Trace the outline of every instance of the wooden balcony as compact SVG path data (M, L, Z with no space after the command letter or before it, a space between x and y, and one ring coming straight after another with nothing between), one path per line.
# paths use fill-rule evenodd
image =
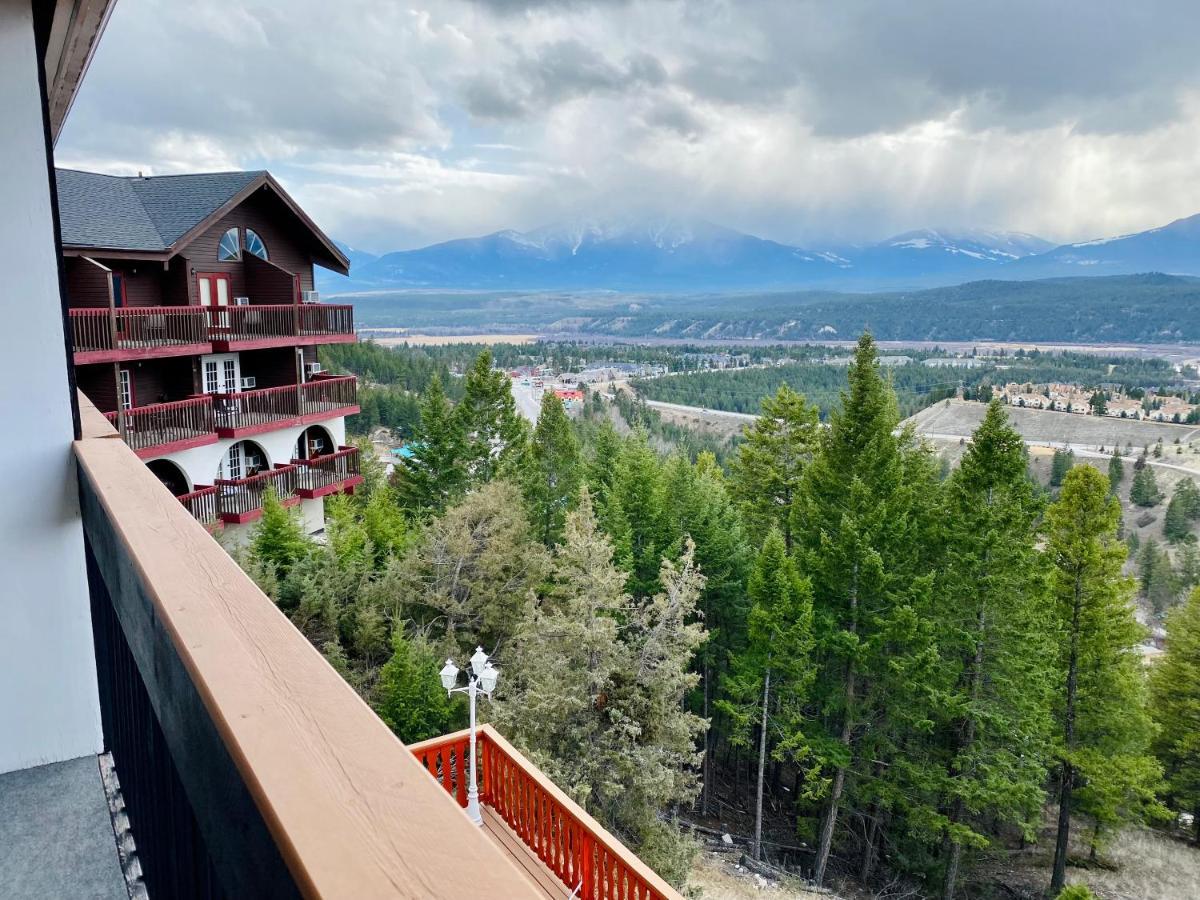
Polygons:
M348 305L306 304L232 306L207 309L210 336L217 353L275 347L351 342L355 340L353 325L353 307Z
M330 418L358 413L355 376L316 376L313 380L302 385L290 385L231 393L213 394L215 427L219 437L238 438L294 425L304 425Z
M346 682L129 449L85 398L80 400L85 435L75 445L104 741L115 765L147 892L151 898L321 898L537 897L537 889L509 856L480 832Z
M299 465L280 465L275 468L239 479L217 479L213 482L217 497L217 515L222 522L232 524L243 524L260 518L262 514L263 497L268 487L272 487L284 506L291 506L300 502L299 487Z
M293 459L291 464L297 467L297 492L299 496L310 499L344 491L352 494L355 487L364 480L359 472L359 450L355 447L341 447L333 453L304 460Z
M197 521L206 526L212 526L222 524L218 514L219 506L219 498L218 491L215 485L196 485L194 491L179 496L178 500Z
M185 306L163 307L134 308L73 308L69 310L74 358L76 365L170 356L202 354L212 352L206 317L202 308Z
M218 440L213 413L213 397L203 396L179 401L147 405L118 412L104 413L128 445L142 458L146 458L213 443Z
M682 900L681 895L604 828L488 724L477 730L478 786L484 821L483 830L523 868L546 896L557 898L579 897L585 900ZM467 802L467 786L469 731L465 730L411 745L409 749L451 796L465 809Z

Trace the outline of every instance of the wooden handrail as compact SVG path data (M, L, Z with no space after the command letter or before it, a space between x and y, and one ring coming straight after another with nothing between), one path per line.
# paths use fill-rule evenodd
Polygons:
M192 306L155 306L151 307L97 308L70 308L69 315L72 327L73 350L77 352L127 350L140 350L173 345L203 343L208 341L207 327L203 308Z
M103 592L94 602L116 607L115 626L130 635L134 676L143 678L166 746L142 741L143 753L176 754L183 788L175 796L151 795L151 804L189 803L228 896L287 896L265 891L255 828L263 829L300 896L328 898L535 897L537 892L509 856L470 823L371 709L121 440L87 437L74 443L79 466L84 524L97 571L88 573ZM250 828L238 798L244 794L260 823ZM180 862L193 847L180 847Z
M203 435L214 433L213 399L211 395L178 401L150 404L124 410L123 416L116 412L104 413L111 423L119 429L121 435L132 448L139 450Z
M556 785L488 723L477 729L481 802L491 806L570 890L579 890L579 897L593 900L682 900L681 895ZM469 729L411 744L408 748L460 806L466 807L466 775Z

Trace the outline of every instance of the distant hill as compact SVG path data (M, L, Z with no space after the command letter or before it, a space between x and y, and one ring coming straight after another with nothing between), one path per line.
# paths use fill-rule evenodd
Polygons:
M594 290L681 292L821 288L836 290L897 290L956 284L981 279L1017 280L1156 272L1200 276L1200 215L1141 233L1059 247L1028 233L969 229L926 229L904 233L874 244L814 250L766 240L706 222L675 219L571 222L524 232L509 230L376 256L343 246L352 261L350 278L319 272L318 288L332 294L413 289L448 290Z

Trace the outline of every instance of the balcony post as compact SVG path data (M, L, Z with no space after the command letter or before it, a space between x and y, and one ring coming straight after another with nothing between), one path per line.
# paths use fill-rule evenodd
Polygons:
M117 430L122 439L126 439L126 411L122 402L121 394L120 373L120 364L117 362L113 362L113 370L115 393L117 401ZM113 316L110 309L110 321L115 321L115 316ZM114 338L114 348L115 346L115 336Z

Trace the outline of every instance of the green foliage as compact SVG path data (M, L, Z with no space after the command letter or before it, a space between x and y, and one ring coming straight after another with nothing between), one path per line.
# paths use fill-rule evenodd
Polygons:
M462 417L456 413L443 391L440 378L434 375L422 399L420 428L411 446L413 453L412 457L399 459L395 467L394 482L400 504L417 515L439 512L461 495L467 485L467 441Z
M1124 463L1119 453L1119 449L1114 449L1109 461L1107 470L1110 489L1110 493L1117 494L1124 477Z
M1150 602L1156 613L1160 614L1174 603L1179 591L1179 587L1169 554L1152 536L1140 545L1136 561L1136 568L1140 594Z
M661 462L656 452L650 447L645 434L638 432L624 441L617 459L611 490L606 501L605 518L622 557L618 557L618 562L627 567L630 574L629 589L636 596L645 598L659 589L658 577L662 559L672 544L670 528L666 515L667 503ZM627 541L628 557L623 558Z
M1158 728L1153 748L1166 774L1169 801L1175 809L1195 814L1200 812L1200 590L1194 590L1186 602L1168 615L1166 653L1154 668L1151 679L1153 702L1151 708ZM1196 842L1200 844L1200 814L1194 822Z
M731 463L731 489L740 504L751 538L761 542L771 528L780 528L789 552L792 545L790 513L804 470L816 448L819 431L818 411L783 383L772 397L763 397L760 415L753 424L745 428L744 439Z
M1135 473L1130 492L1130 501L1139 506L1148 508L1157 505L1162 499L1162 495L1157 485L1152 466L1144 465L1144 457L1138 460L1143 463L1140 467L1135 467Z
M433 644L423 633L407 635L402 627L396 627L392 639L392 656L382 668L374 691L373 706L382 719L403 742L412 743L457 730L465 724L465 714L461 698L449 697L441 685L439 677L442 661Z
M1172 543L1180 543L1186 541L1196 541L1192 529L1192 524L1200 519L1200 491L1191 477L1183 479L1177 483L1167 508L1164 520L1164 536Z
M560 539L567 511L578 493L583 475L579 446L560 400L551 390L543 394L541 409L520 477L521 487L536 536L548 548Z
M312 543L306 535L295 510L282 505L273 486L268 485L263 493L261 518L255 527L250 542L250 556L262 566L270 569L281 579L286 577L293 567L311 551Z
M466 374L463 399L455 410L455 415L466 441L464 460L468 477L473 484L482 484L491 480L509 460L520 455L524 451L527 434L525 422L517 412L508 376L502 371L493 369L491 352L484 349Z
M1060 892L1056 896L1055 900L1096 900L1096 895L1084 885L1080 884L1073 884L1066 887Z
M1046 517L1046 551L1051 563L1051 592L1058 625L1056 629L1060 686L1055 706L1060 810L1059 839L1051 890L1062 888L1072 805L1091 816L1098 828L1155 814L1154 794L1160 775L1147 750L1152 731L1145 704L1145 681L1137 646L1143 636L1130 604L1134 581L1122 574L1126 552L1118 537L1119 503L1109 495L1107 479L1091 466L1074 468L1065 479L1059 500L1048 509Z
M1049 485L1054 488L1060 487L1067 473L1075 465L1075 457L1073 451L1067 450L1055 450L1053 455Z

